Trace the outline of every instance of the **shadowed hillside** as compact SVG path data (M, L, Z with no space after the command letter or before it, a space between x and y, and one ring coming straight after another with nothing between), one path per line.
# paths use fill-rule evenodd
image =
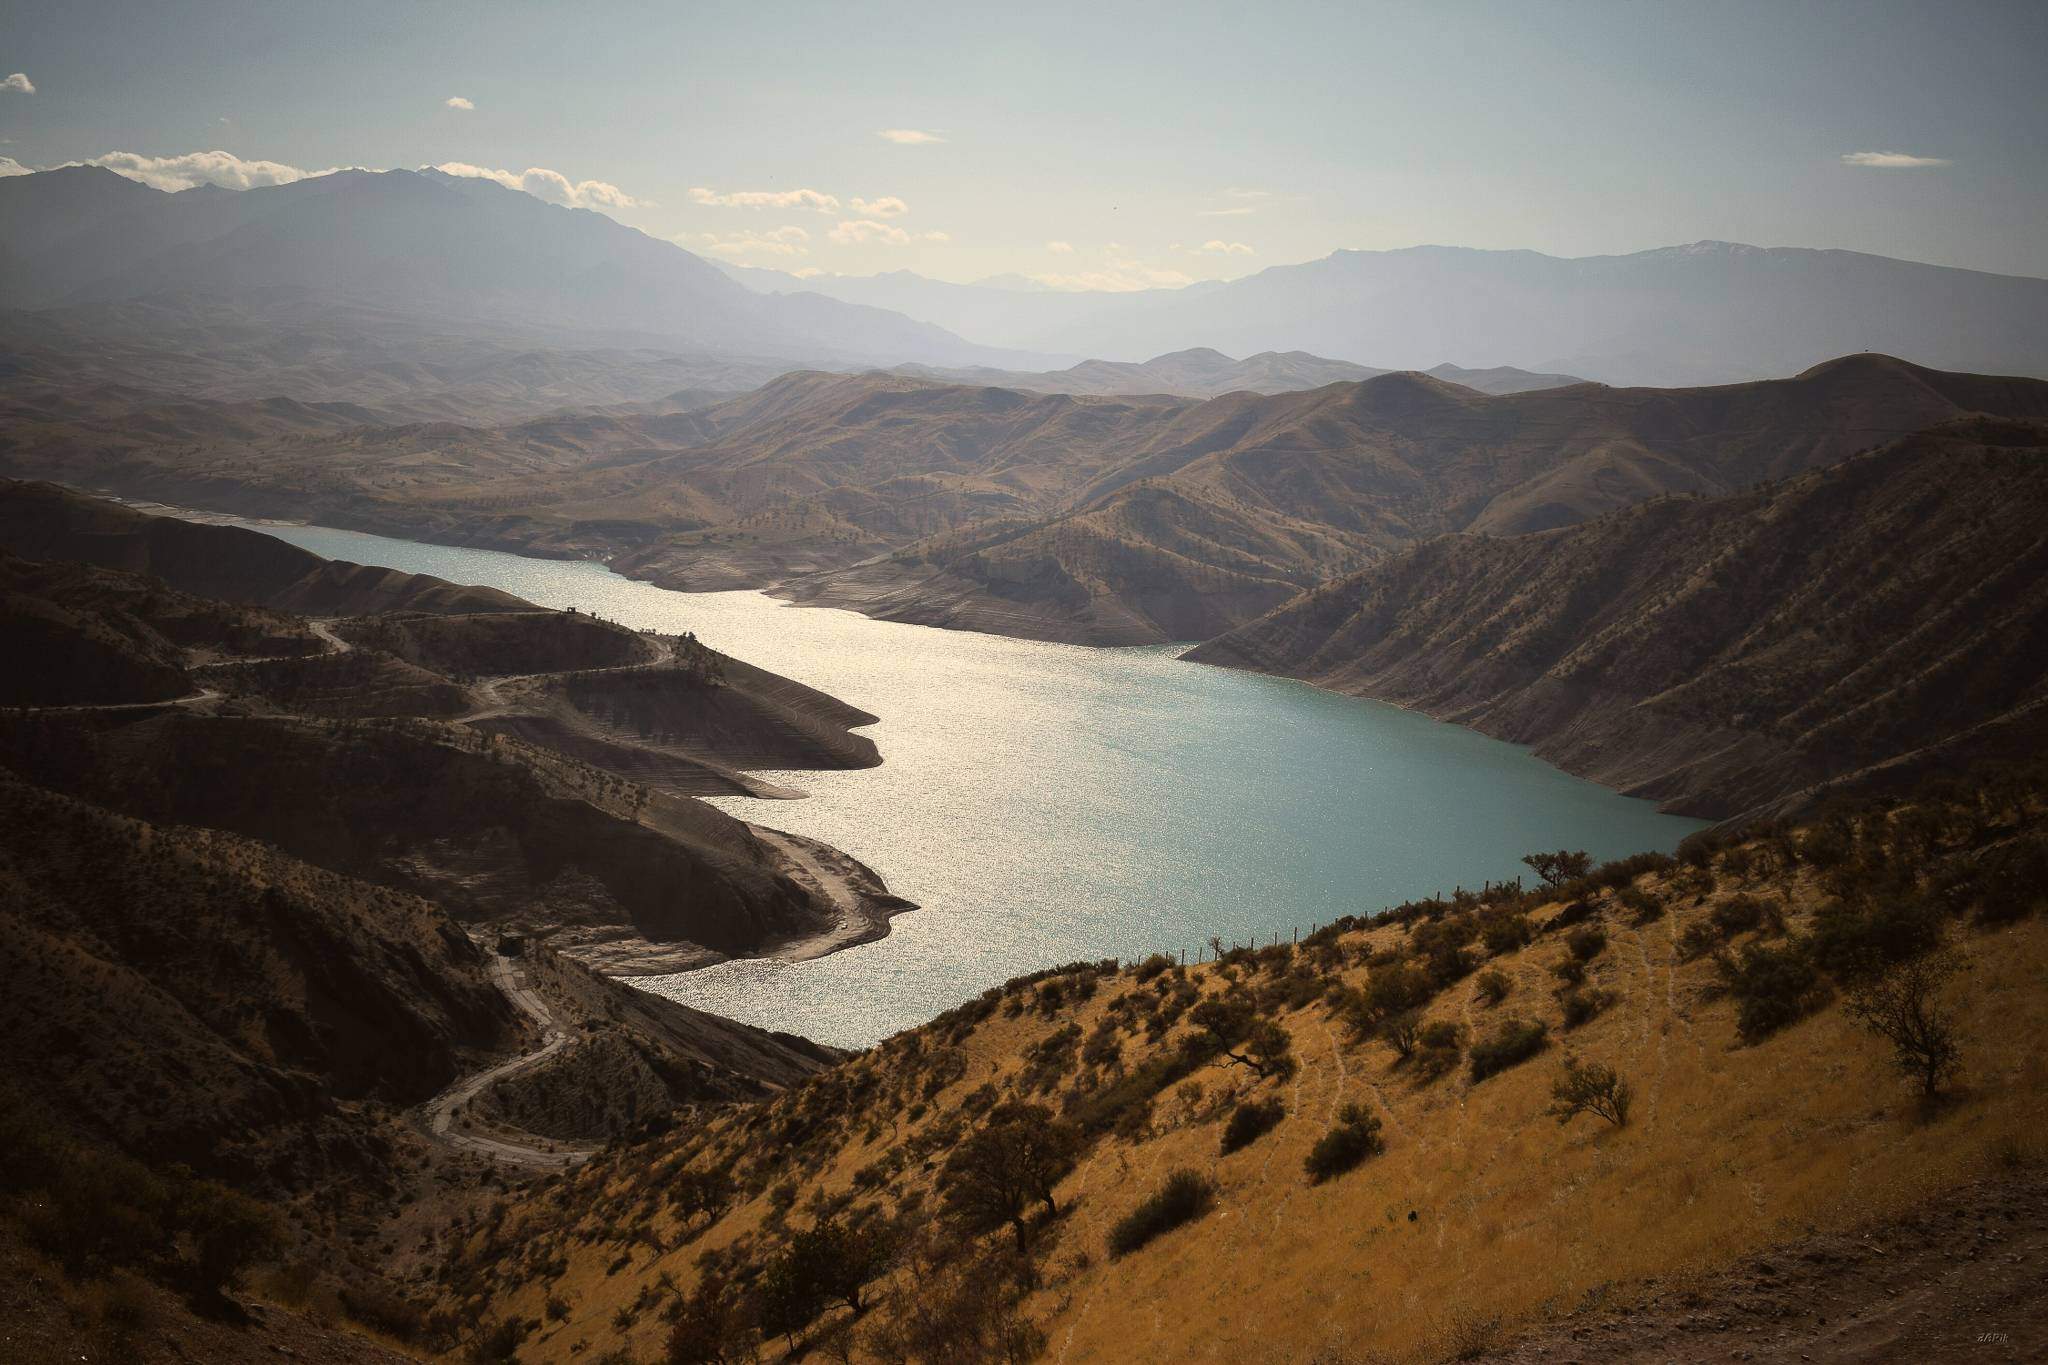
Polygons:
M1724 816L1911 755L1923 765L1943 749L1995 753L2040 736L2048 688L2048 427L1964 421L1788 481L1720 500L1661 499L1566 530L1521 537L1439 538L1307 594L1254 623L1190 652L1197 661L1260 669L1406 705L1526 744L1564 768L1688 813Z

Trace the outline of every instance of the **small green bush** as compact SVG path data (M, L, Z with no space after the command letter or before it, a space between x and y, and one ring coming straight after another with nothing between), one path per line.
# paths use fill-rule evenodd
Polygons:
M1164 1234L1204 1215L1214 1206L1216 1187L1214 1182L1196 1172L1184 1169L1172 1173L1162 1187L1114 1225L1108 1238L1108 1250L1113 1259L1128 1255Z
M1304 1159L1304 1168L1311 1184L1317 1184L1353 1169L1368 1158L1385 1152L1385 1144L1380 1132L1381 1122L1377 1115L1356 1104L1347 1104L1340 1112L1337 1125L1319 1139Z
M1221 1153L1227 1155L1246 1147L1276 1127L1285 1117L1285 1105L1277 1099L1261 1101L1243 1101L1236 1106L1226 1124L1221 1141Z
M1575 929L1567 935L1566 946L1572 957L1582 962L1589 962L1603 951L1607 943L1607 936L1603 930L1593 925L1586 925Z
M1501 1022L1490 1037L1474 1043L1470 1051L1471 1076L1475 1083L1507 1069L1538 1054L1548 1043L1548 1027L1541 1022L1510 1019Z

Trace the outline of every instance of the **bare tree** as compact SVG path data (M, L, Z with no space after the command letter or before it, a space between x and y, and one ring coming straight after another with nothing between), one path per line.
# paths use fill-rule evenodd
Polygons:
M1590 871L1592 863L1590 855L1583 851L1558 850L1553 852L1527 855L1520 860L1533 869L1546 885L1554 887L1584 876Z
M1610 1066L1600 1063L1582 1063L1575 1058L1567 1057L1562 1074L1553 1085L1553 1103L1547 1111L1562 1125L1581 1113L1591 1113L1619 1127L1626 1126L1633 1096L1632 1086Z
M1844 1006L1847 1014L1893 1046L1895 1064L1906 1075L1920 1081L1926 1098L1936 1097L1943 1083L1960 1070L1960 1038L1953 1010L1944 1008L1938 999L1948 982L1968 965L1955 950L1946 948L1895 964L1853 988Z

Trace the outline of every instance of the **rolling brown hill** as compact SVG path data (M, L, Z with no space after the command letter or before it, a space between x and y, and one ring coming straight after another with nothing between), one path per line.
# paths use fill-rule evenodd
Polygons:
M1027 623L1022 632L1111 645L1202 638L1341 570L1421 538L1456 531L1506 536L1570 524L1663 492L1722 493L1823 465L1934 423L1980 412L2032 421L2048 419L2048 382L1935 373L1885 357L1857 356L1818 367L1794 379L1691 390L1629 390L1587 385L1493 397L1410 373L1267 400L1233 394L1180 417L1179 428L1205 418L1216 424L1211 440L1136 456L1075 492L1072 510L1040 523L1015 525L997 545L985 539L927 541L884 559L789 586L795 596L933 624ZM1164 488L1174 514L1157 516Z
M219 583L241 600L413 603L425 607L312 622L288 612L203 599L145 574L84 563L0 560L0 643L20 646L28 663L7 678L21 711L0 728L0 758L45 784L141 819L238 831L332 870L428 896L465 920L558 935L561 944L626 974L671 970L727 955L816 950L886 934L890 916L906 908L871 871L834 849L759 828L693 798L696 793L786 795L746 771L870 766L881 761L872 740L850 732L876 718L814 690L681 638L649 636L583 614L527 608L505 594L320 559L255 531L177 522L35 484L0 489L0 543L157 566L187 582Z
M1977 420L1953 423L1781 483L1718 499L1660 498L1569 528L1522 536L1445 535L1323 586L1187 655L1198 661L1274 672L1419 709L1524 744L1566 769L1691 814L1726 816L1910 757L2007 746L2044 733L2048 709L2048 427Z
M1939 372L1883 356L1857 354L1786 379L1695 389L1615 389L1589 383L1495 396L1412 372L1276 395L1233 393L1212 399L1083 397L942 384L897 375L794 373L730 402L672 415L569 412L497 429L442 424L235 435L186 415L168 436L126 418L10 423L0 432L0 467L186 503L543 555L606 556L620 571L686 590L760 586L903 619L1097 643L1149 643L1214 634L1389 551L1447 531L1510 535L1571 524L1664 492L1724 493L1814 468L1935 424L1975 415L2048 421L2048 382Z

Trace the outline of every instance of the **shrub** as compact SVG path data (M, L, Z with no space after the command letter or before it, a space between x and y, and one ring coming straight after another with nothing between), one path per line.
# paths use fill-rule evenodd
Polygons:
M665 1365L722 1365L755 1359L756 1313L745 1295L721 1276L708 1274L681 1302L666 1343Z
M1592 1113L1617 1127L1626 1126L1632 1101L1632 1087L1609 1066L1598 1063L1582 1064L1574 1058L1566 1058L1563 1072L1553 1086L1553 1103L1547 1111L1563 1125L1580 1113Z
M1563 1012L1564 1021L1566 1028L1576 1028L1595 1017L1613 1002L1614 996L1610 992L1596 988L1567 989L1559 994L1559 1002Z
M1931 1100L1960 1066L1960 1042L1954 1014L1942 1007L1938 998L1948 981L1964 968L1963 960L1952 950L1946 949L1892 966L1855 987L1844 1006L1847 1014L1893 1046L1896 1068L1921 1083L1923 1095Z
M1563 988L1575 987L1585 981L1586 965L1584 961L1574 956L1566 956L1553 963L1550 970L1561 983Z
M1424 1049L1440 1050L1446 1048L1456 1049L1460 1045L1461 1031L1456 1021L1439 1020L1423 1025L1418 1034L1418 1045Z
M1617 899L1620 906L1629 912L1633 924L1640 927L1662 918L1667 911L1663 901L1638 888L1631 886L1622 889L1618 894Z
M1368 978L1361 1014L1369 1021L1381 1020L1392 1014L1416 1008L1428 1002L1435 992L1435 985L1425 970L1403 961L1397 961L1373 967Z
M1381 1028L1382 1035L1403 1061L1413 1056L1419 1042L1421 1022L1419 1013L1411 1010L1392 1016L1385 1021Z
M1756 1042L1807 1014L1819 1001L1823 983L1804 942L1774 948L1752 942L1738 958L1722 952L1714 962L1724 988L1738 1000L1737 1031L1745 1042Z
M1700 920L1689 924L1679 937L1677 944L1678 955L1682 961L1690 962L1718 948L1723 941L1722 934L1709 920Z
M1993 924L2013 923L2032 913L2048 899L2048 836L2036 834L1984 851L1966 871L1944 878L1946 891L1959 910L1973 905L1980 920Z
M1765 922L1767 909L1765 902L1746 894L1735 894L1715 907L1708 916L1715 928L1725 937L1755 929ZM1768 909L1782 923L1782 915L1774 905Z
M1502 1020L1490 1037L1474 1043L1470 1052L1471 1077L1475 1083L1509 1068L1536 1055L1548 1044L1548 1027L1539 1021Z
M1385 1150L1379 1117L1357 1104L1348 1104L1340 1111L1338 1123L1318 1140L1304 1159L1304 1168L1311 1184L1316 1184L1344 1173Z
M1172 1173L1161 1188L1113 1226L1108 1241L1108 1250L1113 1259L1134 1252L1163 1234L1203 1216L1214 1206L1216 1187L1214 1182L1196 1172L1184 1169Z
M1434 1021L1422 1027L1418 1033L1417 1044L1412 1063L1418 1075L1427 1080L1433 1080L1453 1070L1458 1063L1462 1038L1461 1028L1453 1021Z
M1503 911L1488 915L1482 928L1481 939L1488 951L1496 955L1506 953L1527 945L1533 937L1533 931L1527 916L1515 911Z
M1511 993L1513 982L1505 973L1494 968L1483 973L1476 979L1475 986L1478 995L1490 1007L1496 1007Z
M1859 908L1833 901L1816 912L1811 939L1811 956L1818 965L1838 976L1858 976L1928 951L1941 942L1942 924L1935 910L1922 903L1894 895Z
M1574 929L1567 935L1566 946L1572 957L1582 962L1589 962L1603 951L1607 943L1607 936L1603 930L1593 925L1586 925Z
M1262 1101L1244 1101L1236 1106L1226 1124L1221 1141L1221 1153L1227 1155L1246 1147L1276 1127L1285 1118L1285 1107L1278 1099Z

